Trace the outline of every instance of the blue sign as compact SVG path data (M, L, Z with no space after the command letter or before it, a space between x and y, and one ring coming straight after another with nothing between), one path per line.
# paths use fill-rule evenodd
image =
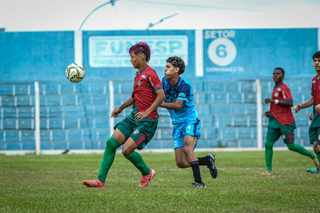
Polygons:
M204 60L204 75L207 77L212 76L216 79L231 79L270 78L275 67L281 67L285 69L287 75L292 76L300 74L314 74L312 62L312 54L317 51L318 47L317 42L317 29L259 29L255 30L226 29L222 30L203 30Z
M86 69L86 78L108 78L108 80L117 79L132 81L134 75L137 70L133 68L130 61L129 48L133 45L141 41L147 43L151 50L151 56L149 64L152 68L156 70L161 79L164 75L164 71L166 63L166 59L171 56L178 56L183 58L186 64L186 70L183 75L187 77L195 77L195 57L194 36L195 32L192 30L153 30L149 31L143 30L137 31L83 31L83 64Z
M187 64L188 62L188 36L91 36L89 39L89 62L91 67L132 67L128 51L131 46L141 41L146 42L149 46L151 50L151 58L149 64L152 66L164 66L168 57L175 55L182 57Z

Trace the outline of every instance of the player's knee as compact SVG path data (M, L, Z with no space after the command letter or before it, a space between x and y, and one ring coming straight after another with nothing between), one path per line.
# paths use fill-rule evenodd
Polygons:
M185 162L183 161L177 161L176 163L177 167L182 168L186 168L187 167Z
M107 141L106 143L106 147L112 149L117 149L120 145L118 141L113 137L110 137Z
M273 147L273 142L271 141L266 141L265 144L265 148L268 149L272 149Z
M131 150L131 149L127 147L123 147L122 150L122 154L126 157L130 155L134 150Z

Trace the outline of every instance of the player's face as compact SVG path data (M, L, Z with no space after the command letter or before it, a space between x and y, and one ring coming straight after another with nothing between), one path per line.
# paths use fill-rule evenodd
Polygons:
M131 57L130 62L131 62L133 67L135 68L139 68L140 66L141 60L142 62L141 57L143 57L139 54L137 54L137 55L133 53L129 56Z
M165 69L165 73L164 74L167 79L171 79L176 75L178 74L179 70L180 69L175 67L170 63L168 62L166 65Z
M284 76L281 70L277 69L276 68L273 72L273 79L275 83L277 83L283 81L284 77Z
M313 63L315 71L320 72L320 58L314 58L313 61Z

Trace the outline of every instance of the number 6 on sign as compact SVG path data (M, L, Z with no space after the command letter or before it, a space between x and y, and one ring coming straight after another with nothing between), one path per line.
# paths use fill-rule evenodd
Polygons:
M234 60L235 59L237 54L237 50L235 45L231 40L224 38L220 38L213 40L210 44L208 48L208 56L212 62L219 66L227 66L231 64Z

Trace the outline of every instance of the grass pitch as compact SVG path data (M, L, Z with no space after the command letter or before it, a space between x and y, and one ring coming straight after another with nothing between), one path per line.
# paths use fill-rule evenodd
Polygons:
M265 170L264 152L249 152L216 152L216 162L219 172L217 179L212 179L207 167L201 167L202 178L208 188L192 188L191 183L193 179L191 168L183 169L176 167L174 159L174 153L143 153L142 155L148 166L156 171L156 176L150 183L148 187L142 188L138 187L141 174L133 165L120 154L117 154L113 165L108 175L105 188L86 188L81 181L96 179L102 154L94 154L82 155L78 154L68 155L37 156L33 155L17 156L10 156L0 155L0 212L159 212L163 213L168 212L320 212L320 195L319 188L320 174L311 174L306 172L306 168L313 167L312 159L289 151L274 151L273 169L274 176L263 176L259 174ZM204 156L209 153L198 153L198 156Z

